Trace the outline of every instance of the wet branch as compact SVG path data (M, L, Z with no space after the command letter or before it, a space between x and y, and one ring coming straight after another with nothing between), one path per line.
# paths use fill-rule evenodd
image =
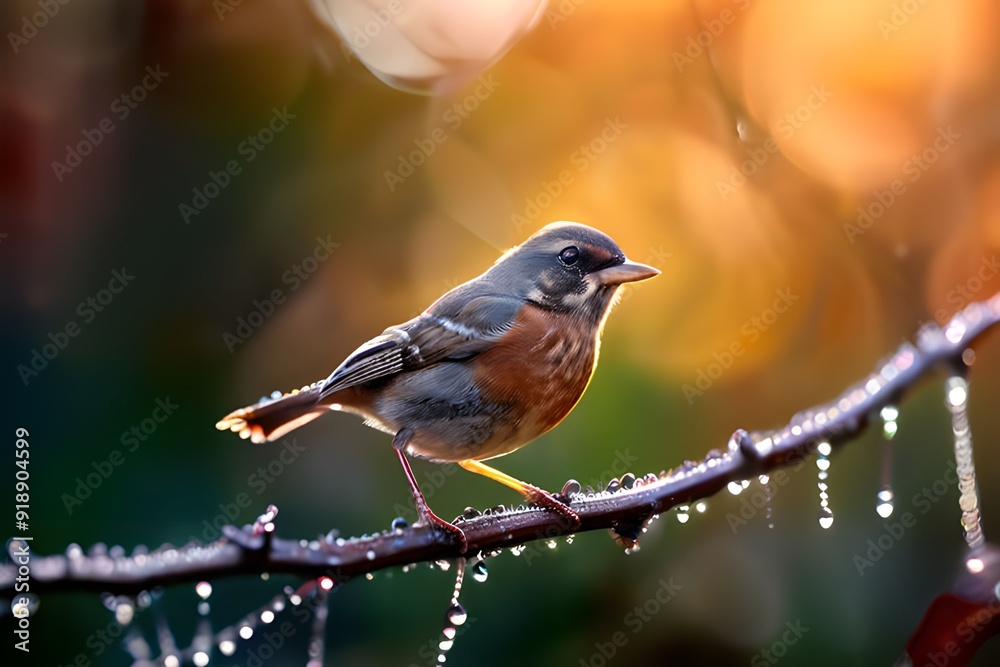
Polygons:
M989 300L969 305L942 328L932 323L919 330L915 344L905 343L868 376L832 401L796 414L787 425L775 431L736 431L723 450L712 450L701 462L687 462L669 472L638 477L626 475L609 483L610 492L585 493L572 481L563 490L582 525L573 529L554 513L531 507L469 514L455 521L467 535L470 553L495 551L573 533L611 529L626 546L634 544L649 518L671 508L714 495L731 483L801 461L823 440L835 445L854 439L884 406L896 404L921 378L941 366L952 374L964 374L963 354L972 342L1000 321L1000 293ZM284 540L274 535L274 515L264 514L253 527L226 526L223 537L209 545L192 544L128 556L103 552L85 554L74 548L68 555L31 555L31 592L84 591L135 594L154 587L233 576L284 573L310 578L326 576L338 582L386 568L459 557L458 545L428 526L408 527L359 538L310 540L304 547L299 540ZM12 595L17 574L15 564L0 565L0 594ZM12 552L22 546L15 540L10 548Z

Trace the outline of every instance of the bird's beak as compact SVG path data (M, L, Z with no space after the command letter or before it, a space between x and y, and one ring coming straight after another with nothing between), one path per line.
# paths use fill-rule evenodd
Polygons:
M659 270L653 267L625 259L624 263L611 266L597 271L592 274L602 285L619 285L625 283L640 281L648 279L660 274Z

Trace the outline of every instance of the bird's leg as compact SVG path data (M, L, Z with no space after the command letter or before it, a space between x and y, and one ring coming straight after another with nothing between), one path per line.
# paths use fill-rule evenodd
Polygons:
M463 531L455 525L440 518L430 509L423 494L420 489L405 454L405 447L412 434L411 429L403 428L393 437L393 445L409 485L420 520L432 526L437 526L453 536L459 541L461 548L460 553L465 553L468 546L467 540Z
M578 514L565 504L561 502L550 493L542 489L522 481L475 460L464 460L458 462L460 466L467 470L490 478L522 494L529 503L554 511L569 520L571 528L577 528L580 524L580 519Z

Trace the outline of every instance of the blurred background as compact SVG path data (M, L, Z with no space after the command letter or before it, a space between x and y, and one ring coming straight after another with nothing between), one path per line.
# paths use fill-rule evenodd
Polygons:
M38 553L62 552L69 543L155 546L205 538L242 493L252 500L233 520L245 524L274 502L281 536L351 535L387 528L409 497L386 437L346 414L326 417L293 434L303 451L282 461L280 445L255 446L212 428L219 417L266 394L321 379L363 340L421 311L442 292L482 272L504 250L552 220L583 221L612 235L632 259L661 267L663 276L628 290L606 328L601 366L581 403L559 428L497 464L505 472L554 490L570 477L593 485L623 471L656 472L723 446L734 428L776 428L798 410L835 396L918 329L1000 289L1000 6L989 0L942 2L744 0L504 2L473 10L460 4L194 0L54 2L7 0L0 10L0 229L6 441L15 427L29 429L31 446L31 533ZM919 386L902 405L890 469L882 470L878 428L834 454L828 482L834 525L821 530L815 466L810 462L773 487L770 517L743 504L762 488L712 498L684 524L665 514L628 557L603 533L490 560L487 582L468 581L462 599L471 617L449 658L450 665L754 664L869 665L894 661L931 600L952 585L964 553L956 490L945 483L953 453L941 381ZM332 594L325 665L433 665L453 575L422 567L349 583ZM33 622L31 664L131 664L122 647L94 638L115 623L95 595L46 595ZM995 334L977 346L970 404L987 539L997 517L1000 342ZM415 471L440 516L516 501L509 490L482 478L416 461ZM216 580L209 621L218 629L235 623L295 579ZM180 645L188 644L198 618L193 585L169 589L160 602ZM917 521L867 568L857 563L900 516L908 510ZM266 664L304 665L309 632L296 632ZM897 511L887 520L875 513L876 494L891 473ZM211 664L248 664L260 638L240 643L232 659L213 654ZM134 622L153 641L154 614L139 613ZM974 664L996 664L1000 647L989 644ZM669 583L680 586L668 603L649 603Z

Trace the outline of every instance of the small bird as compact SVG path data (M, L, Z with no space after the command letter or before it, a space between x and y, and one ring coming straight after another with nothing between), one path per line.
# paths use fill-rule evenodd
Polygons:
M621 285L658 276L658 269L630 261L612 239L600 231L578 223L550 223L520 245L506 252L483 274L447 292L420 315L400 325L390 327L355 350L326 379L232 412L215 425L221 430L231 430L257 443L274 440L331 410L358 413L368 425L393 435L392 443L406 477L421 520L450 532L466 552L467 542L463 530L435 515L426 503L407 460L407 455L443 462L456 462L467 470L484 475L521 493L531 503L559 513L576 527L580 517L550 493L481 463L516 450L558 425L582 397L596 367L603 327Z

